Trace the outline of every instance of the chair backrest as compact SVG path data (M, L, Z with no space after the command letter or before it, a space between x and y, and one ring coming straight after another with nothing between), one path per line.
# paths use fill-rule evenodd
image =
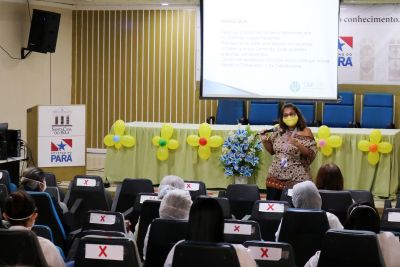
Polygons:
M7 186L8 192L11 192L10 184L11 182L10 174L9 174L8 170L0 170L0 184L3 184Z
M4 207L5 202L8 196L8 189L6 185L4 184L0 184L0 209L3 209Z
M40 225L36 224L32 226L31 230L38 236L45 238L49 240L53 243L54 243L54 239L52 231L50 227L46 225Z
M261 240L260 228L257 222L250 220L246 220L224 219L224 242L242 244L246 241L253 240Z
M321 209L328 212L335 214L339 219L342 224L345 222L347 215L347 211L349 206L353 204L353 200L349 191L344 191L324 190L319 190L319 192L321 196L322 201L322 205Z
M55 186L47 186L45 192L49 193L49 195L58 201L60 201L60 197L59 188Z
M194 267L225 266L234 267L240 267L239 261L234 248L231 244L225 243L209 243L205 242L183 241L176 246L173 258L172 267L185 267L189 266Z
M190 193L192 200L196 199L199 196L203 195L207 195L207 192L205 183L201 181L185 181L185 187L184 189L188 191Z
M146 258L145 263L145 267L159 266L163 266L166 259L170 250L177 242L186 238L188 231L188 222L183 220L169 220L157 218L151 223L148 241Z
M216 116L216 122L217 124L221 124L236 125L241 118L244 117L244 102L240 100L234 100L220 99L219 101L218 99L218 104Z
M278 123L279 117L279 110L280 112L279 102L254 101L250 101L250 108L248 119L250 124L253 125L273 125L277 123Z
M315 102L292 102L293 104L297 106L297 107L301 112L308 126L314 126L315 124Z
M50 227L52 231L54 239L54 244L62 248L64 248L66 237L67 239L66 233L62 224L50 195L45 192L28 192L32 197L35 200L38 211L38 216L36 220L36 224L45 225Z
M135 202L137 194L142 193L154 193L153 185L150 179L145 179L139 178L135 179L131 178L125 178L122 183L123 184L118 185L112 205L111 210L112 211L124 212L133 206Z
M162 201L156 200L147 200L143 202L141 211L140 216L138 231L137 245L140 256L143 258L143 249L145 236L147 232L148 227L154 219L159 218L159 209L161 202Z
M250 215L254 204L254 202L260 199L259 189L258 189L257 185L241 184L232 184L228 186L226 192L226 196L229 200L230 204L231 214L235 216L238 219L242 219L246 215Z
M393 94L375 93L366 93L363 97L363 104L361 120L360 124L362 128L392 128L393 124Z
M126 267L137 267L141 265L136 246L134 241L127 238L117 237L90 236L89 236L85 236L79 240L78 250L75 259L75 267L107 267L111 266Z
M286 242L291 244L294 250L295 260L297 266L303 266L315 252L321 249L322 241L325 234L329 227L328 220L325 211L317 210L291 209L291 208L284 212L278 242Z
M10 230L0 229L0 266L25 266L44 267L48 267L47 263L44 256L37 237L34 232L30 231L22 230Z
M284 213L289 207L288 203L284 201L259 200L254 203L250 220L257 221L260 227L261 235L263 240L271 241L275 241L275 234L278 228Z
M380 227L382 231L400 232L400 208L386 208L388 209L384 209L381 220Z
M324 238L318 263L318 267L332 267L341 266L345 267L349 266L378 267L383 267L385 266L378 241L375 233L367 231L349 230L328 230Z
M53 187L57 186L57 182L55 174L51 172L46 172L44 173L47 186L55 186Z
M82 231L89 230L93 230L114 231L119 232L126 233L124 217L120 212L102 211L91 210L87 212L86 217L82 225Z
M357 203L367 202L374 207L375 207L375 205L372 193L370 191L364 190L349 190L349 191L354 202Z
M64 200L70 210L76 201L82 200L82 201L74 216L74 221L76 226L80 227L83 219L87 212L87 211L95 209L96 210L110 210L105 191L102 179L100 176L84 175L75 176L67 193Z
M293 189L291 188L284 188L286 189L282 190L281 197L280 196L280 201L284 201L288 203L290 207L294 207L292 199L292 193Z
M324 103L323 112L323 117L322 124L326 125L330 127L344 127L342 128L350 127L354 127L355 123L354 114L354 92L340 92L339 95L341 101L337 103L333 102L333 103L328 102Z
M230 205L229 200L225 197L211 197L214 199L218 202L222 210L224 219L231 219L232 217L231 213L230 212ZM210 196L208 196L202 195L198 197L201 198L210 198Z
M250 254L256 262L259 267L295 267L294 255L293 250L291 245L287 243L276 242L256 241L246 241L243 245L248 248Z

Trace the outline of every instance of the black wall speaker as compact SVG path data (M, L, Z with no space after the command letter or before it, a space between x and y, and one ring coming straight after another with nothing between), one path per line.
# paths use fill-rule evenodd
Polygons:
M58 33L60 20L60 14L47 11L33 9L32 19L31 24L28 46L28 50L36 52L45 53L49 52L54 53L55 51Z

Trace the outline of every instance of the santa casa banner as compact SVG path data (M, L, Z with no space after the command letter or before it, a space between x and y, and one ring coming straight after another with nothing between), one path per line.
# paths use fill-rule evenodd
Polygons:
M400 5L342 5L340 11L340 18L338 44L338 82L341 84L398 84L400 81Z
M71 105L69 106L39 106L38 113L38 166L41 167L85 166L85 105Z

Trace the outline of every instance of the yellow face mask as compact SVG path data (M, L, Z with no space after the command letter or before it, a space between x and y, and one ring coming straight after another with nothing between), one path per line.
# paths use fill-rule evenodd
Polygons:
M296 125L298 121L298 116L296 115L292 115L294 116L290 116L283 118L283 122L288 126L291 127Z

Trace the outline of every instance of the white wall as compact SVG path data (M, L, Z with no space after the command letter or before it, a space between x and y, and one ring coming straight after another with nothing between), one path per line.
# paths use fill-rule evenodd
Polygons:
M22 136L26 141L26 110L31 107L36 105L61 104L70 104L71 100L71 77L72 45L72 10L49 7L31 5L32 8L47 10L54 12L61 13L61 17L57 43L56 52L52 54L50 59L50 54L33 53L27 58L23 60L14 60L8 57L4 51L0 50L0 122L8 122L10 129L22 129ZM27 5L24 3L12 3L0 2L0 44L14 57L20 57L20 49L27 46L30 26L30 22ZM50 77L50 61L51 59L51 80ZM50 79L51 81L51 91L50 88Z

